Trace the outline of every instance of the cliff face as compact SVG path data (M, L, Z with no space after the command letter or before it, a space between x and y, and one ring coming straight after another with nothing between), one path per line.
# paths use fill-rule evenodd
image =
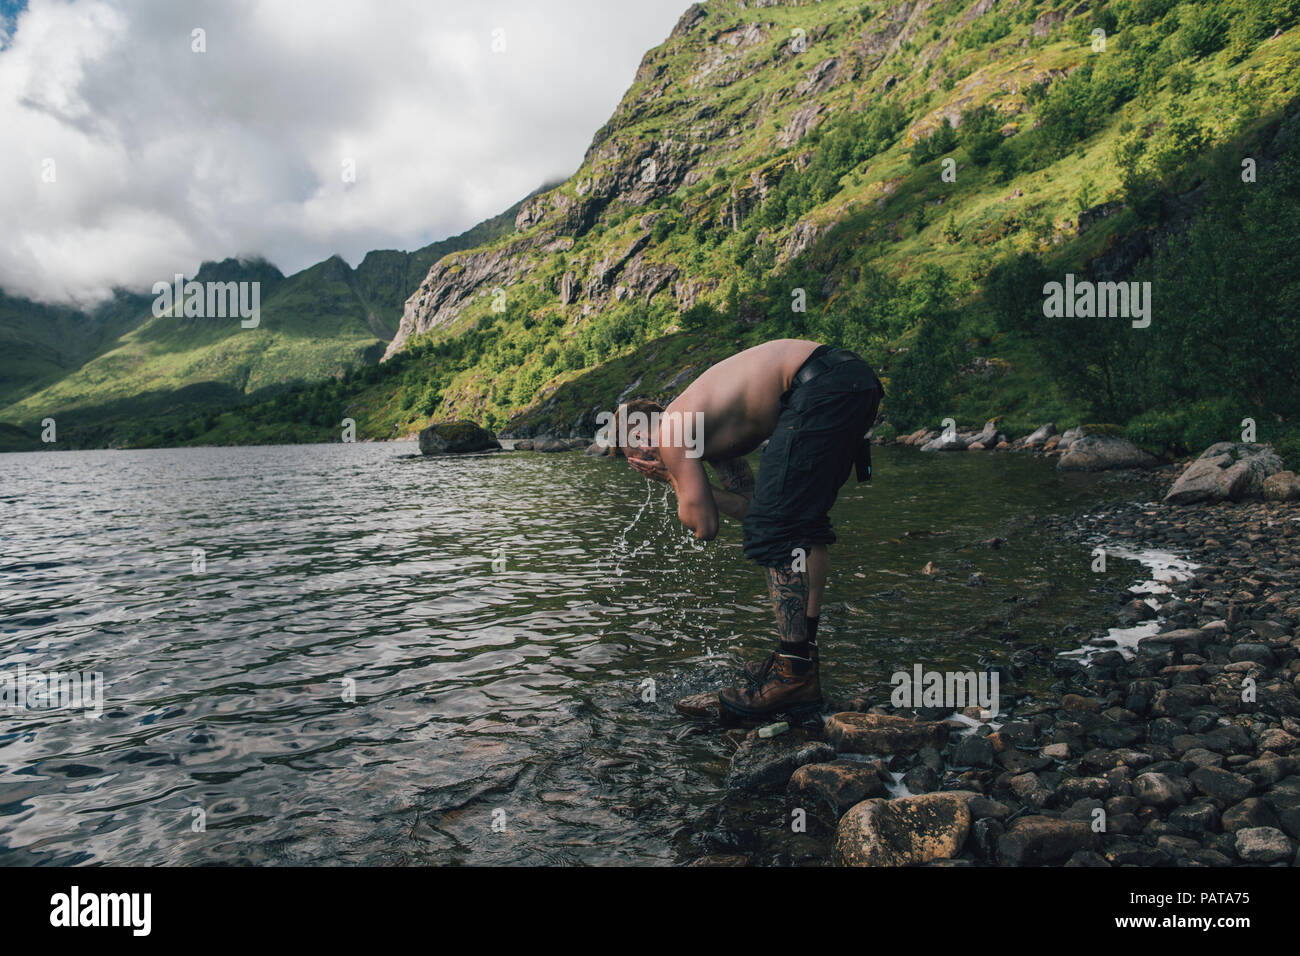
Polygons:
M566 267L549 289L563 306L575 306L585 315L614 301L671 294L678 308L690 308L701 291L717 287L717 278L692 279L679 264L658 259L650 233L660 213L652 212L681 187L693 186L736 158L757 156L793 147L853 95L853 83L891 43L896 45L927 3L904 3L891 9L877 29L886 39L866 39L851 51L821 60L810 49L832 29L824 20L844 17L846 6L826 4L824 10L791 2L725 3L691 5L664 43L646 54L627 93L608 122L596 133L580 168L568 181L521 204L510 241L451 255L434 264L417 290L406 300L400 326L384 357L391 357L413 336L446 326L476 299L533 279L546 256L565 255ZM764 197L771 175L758 170L735 183L719 181L709 198L723 197L720 205L686 212L736 228ZM617 236L591 237L593 229L639 211L648 212ZM806 226L793 251L805 247L811 236Z
M482 298L539 286L547 302L581 318L621 302L668 297L678 312L731 283L726 270L693 267L662 246L654 225L665 216L680 224L739 232L789 167L802 171L811 156L810 137L837 114L861 113L887 100L898 105L906 121L898 143L904 148L947 122L959 126L965 110L996 97L999 116L1009 122L1026 109L1024 89L1064 74L1084 59L1086 48L1071 50L1065 70L1059 50L1042 57L1029 48L1032 38L1050 35L1068 16L1086 15L1086 4L1041 12L995 55L963 35L986 29L995 40L1004 34L1000 25L1025 18L1023 0L910 0L882 5L844 2L799 3L795 0L721 0L689 7L664 43L645 54L631 86L606 124L596 132L579 169L567 181L522 203L509 239L458 252L435 263L405 304L399 328L384 356L397 354L411 337L446 328ZM798 215L762 231L779 265L803 254L828 227L851 212L848 203ZM889 195L895 184L881 181L876 199ZM557 255L564 259L558 273L551 268Z

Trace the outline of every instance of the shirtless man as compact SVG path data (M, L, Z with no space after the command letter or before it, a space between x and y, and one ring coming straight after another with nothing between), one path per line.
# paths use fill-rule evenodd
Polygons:
M765 568L781 645L764 661L745 665L746 686L721 691L718 698L724 711L745 719L785 712L798 720L819 712L822 705L816 632L828 570L827 545L836 541L827 513L856 462L859 482L869 476L871 454L864 433L873 423L883 391L871 368L855 354L806 340L782 339L755 346L710 367L665 410L643 399L620 408L613 425L628 424L629 411L662 411L658 435L647 429L622 429L627 441L622 449L635 471L672 485L677 497L679 520L701 540L712 540L718 532L719 511L743 522L744 553ZM703 425L702 443L684 448L680 421L690 414ZM757 483L744 456L771 438L761 457ZM702 462L709 461L724 487L711 486Z

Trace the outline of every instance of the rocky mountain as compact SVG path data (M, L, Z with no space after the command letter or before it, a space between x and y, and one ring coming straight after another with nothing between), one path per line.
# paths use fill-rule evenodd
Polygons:
M1009 436L1043 424L1110 423L1154 451L1206 445L1248 416L1274 432L1260 439L1300 442L1284 367L1300 357L1289 326L1300 268L1296 90L1300 89L1300 3L1295 0L822 0L714 0L688 7L667 39L645 55L617 109L596 133L575 175L528 198L482 232L418 254L372 253L354 270L335 260L284 280L271 298L300 333L274 360L216 346L183 375L151 374L142 342L167 333L144 323L76 372L0 411L0 420L27 427L43 408L73 407L103 421L112 391L152 397L159 417L131 430L104 428L86 440L144 443L331 440L346 413L362 438L408 437L432 421L468 419L522 436L587 434L597 412L634 391L668 398L697 372L739 347L789 334L856 348L886 380L885 427L911 430L951 416L966 427L998 417ZM1087 314L1043 320L1044 284L1065 279L1150 282L1155 317L1145 331ZM179 388L210 390L204 407L167 405ZM1218 349L1212 363L1196 357L1210 342ZM1256 263L1248 284L1235 260Z

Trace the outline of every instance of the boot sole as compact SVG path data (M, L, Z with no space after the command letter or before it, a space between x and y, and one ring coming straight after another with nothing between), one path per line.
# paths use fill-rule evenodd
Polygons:
M735 707L719 697L719 705L721 713L728 716L750 720L759 720L771 718L780 715L785 715L793 721L801 723L812 718L819 716L824 708L824 701L821 697L814 701L795 705L782 709L777 709L760 712Z

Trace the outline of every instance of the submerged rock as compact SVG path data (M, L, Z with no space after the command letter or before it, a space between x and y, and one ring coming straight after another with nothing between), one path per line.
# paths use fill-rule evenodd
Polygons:
M675 708L682 715L693 718L719 719L720 715L720 705L717 691L711 691L686 697L676 701Z
M431 425L419 432L419 446L422 454L427 455L470 452L501 448L500 443L490 431L469 421L458 421Z
M688 866L693 867L746 867L750 864L747 857L736 854L712 854L692 861Z
M835 861L844 866L906 866L953 858L962 849L970 830L972 816L963 796L945 793L933 793L894 800L870 799L856 805L840 820L835 847Z

